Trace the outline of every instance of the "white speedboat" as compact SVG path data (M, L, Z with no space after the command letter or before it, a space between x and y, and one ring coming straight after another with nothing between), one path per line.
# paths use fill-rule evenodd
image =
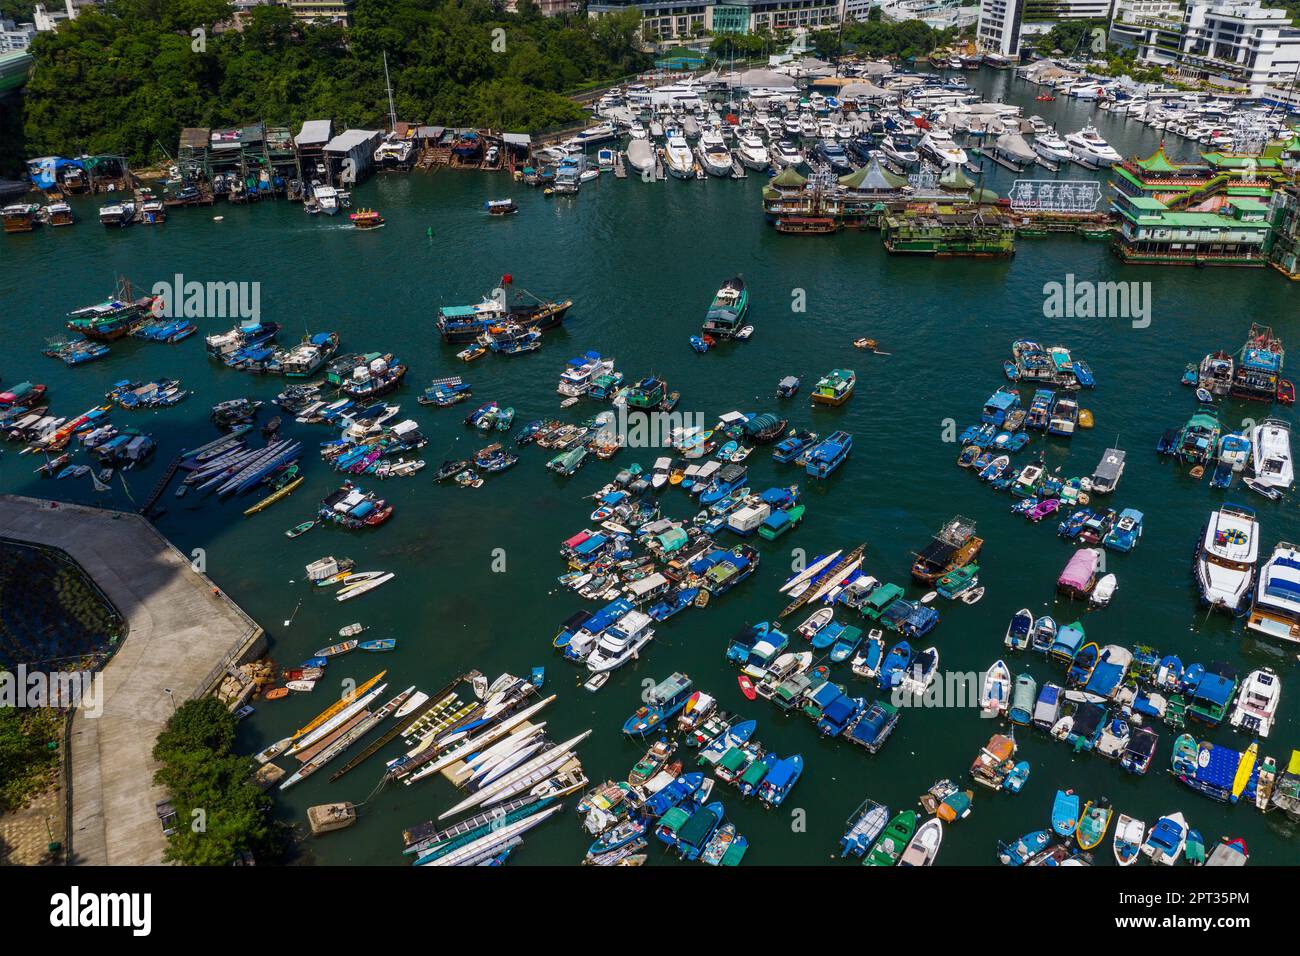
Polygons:
M1050 129L1040 134L1036 135L1033 144L1033 149L1040 157L1051 162L1062 162L1069 161L1072 157L1070 146L1055 130Z
M639 119L633 121L629 129L629 135L632 140L644 140L648 138L647 129Z
M737 155L741 163L747 168L762 171L768 169L771 163L771 159L767 146L757 134L753 133L740 135Z
M655 462L652 470L651 487L656 490L663 488L668 482L670 475L672 463L671 458L665 457L660 457Z
M1277 675L1271 668L1261 668L1250 673L1243 682L1230 722L1232 727L1263 738L1267 737L1275 720L1280 700L1280 683Z
M699 140L697 150L701 164L709 175L721 177L730 175L732 170L732 156L724 141L721 131L715 126L703 132Z
M780 168L799 165L804 161L804 157L795 144L788 140L781 140L771 147L771 159L773 164Z
M1262 421L1254 430L1251 452L1254 475L1257 482L1269 487L1285 490L1290 488L1294 481L1290 441L1290 424L1284 421L1270 418Z
M1078 131L1067 135L1065 139L1073 158L1086 164L1097 166L1112 166L1122 161L1120 154L1109 145L1094 126L1089 125Z
M694 168L694 157L690 147L684 136L678 134L668 135L664 156L665 165L670 175L683 179L693 179L695 175Z
M927 153L942 165L953 165L962 166L966 164L968 158L966 152L958 146L947 131L935 128L928 131L922 139L920 145L921 150Z
M1254 568L1258 555L1258 524L1254 512L1249 509L1229 504L1212 513L1207 521L1195 562L1195 573L1202 601L1211 608L1235 614L1242 613L1254 579Z

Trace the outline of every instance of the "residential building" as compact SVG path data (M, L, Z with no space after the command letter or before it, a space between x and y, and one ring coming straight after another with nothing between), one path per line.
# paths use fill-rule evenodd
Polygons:
M279 5L288 7L296 19L311 22L327 22L350 23L353 0L277 0Z
M642 13L642 37L653 40L683 40L708 32L721 33L750 33L765 29L775 34L800 28L819 29L838 24L844 15L845 0L726 0L717 4L687 0L601 0L587 4L588 14L593 17L634 8Z
M1176 61L1182 38L1183 8L1179 0L1118 0L1108 37L1110 44L1132 48L1139 62L1168 67Z
M981 52L997 54L1014 58L1018 55L1024 0L981 0L976 36L976 43Z
M13 20L0 19L0 54L25 51L30 45L32 39L38 31L33 23L16 24Z

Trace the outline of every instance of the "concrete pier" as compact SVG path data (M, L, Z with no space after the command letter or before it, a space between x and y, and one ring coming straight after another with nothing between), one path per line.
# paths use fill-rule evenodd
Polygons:
M215 687L229 667L260 656L266 643L262 629L139 515L23 497L0 495L0 537L61 549L81 566L125 618L128 634L102 672L102 715L92 719L78 709L71 727L71 823L67 847L72 863L95 865L160 865L166 843L154 806L168 795L152 783L156 766L151 754L157 735L176 706Z

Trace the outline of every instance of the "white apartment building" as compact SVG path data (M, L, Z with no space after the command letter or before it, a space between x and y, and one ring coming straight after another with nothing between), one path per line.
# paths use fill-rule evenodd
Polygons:
M1024 0L981 0L976 36L976 43L981 52L997 54L1014 58L1018 55Z
M32 39L37 32L35 25L31 23L16 24L13 20L0 19L0 54L18 52L28 49Z

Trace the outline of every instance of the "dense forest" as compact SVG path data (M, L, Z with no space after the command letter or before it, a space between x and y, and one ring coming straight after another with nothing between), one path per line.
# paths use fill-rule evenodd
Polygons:
M39 35L33 45L36 67L22 104L25 154L121 153L140 164L174 150L181 127L234 125L260 120L296 127L303 119L329 117L344 126L382 127L388 114L382 58L387 53L398 119L453 125L478 125L510 130L536 130L582 119L583 112L563 92L586 83L616 79L648 65L635 44L637 13L590 20L584 16L543 18L532 0L522 0L518 14L486 0L356 0L353 28L296 23L286 7L256 6L239 29L230 29L231 9L223 0L110 0L104 12L89 10L54 33Z

